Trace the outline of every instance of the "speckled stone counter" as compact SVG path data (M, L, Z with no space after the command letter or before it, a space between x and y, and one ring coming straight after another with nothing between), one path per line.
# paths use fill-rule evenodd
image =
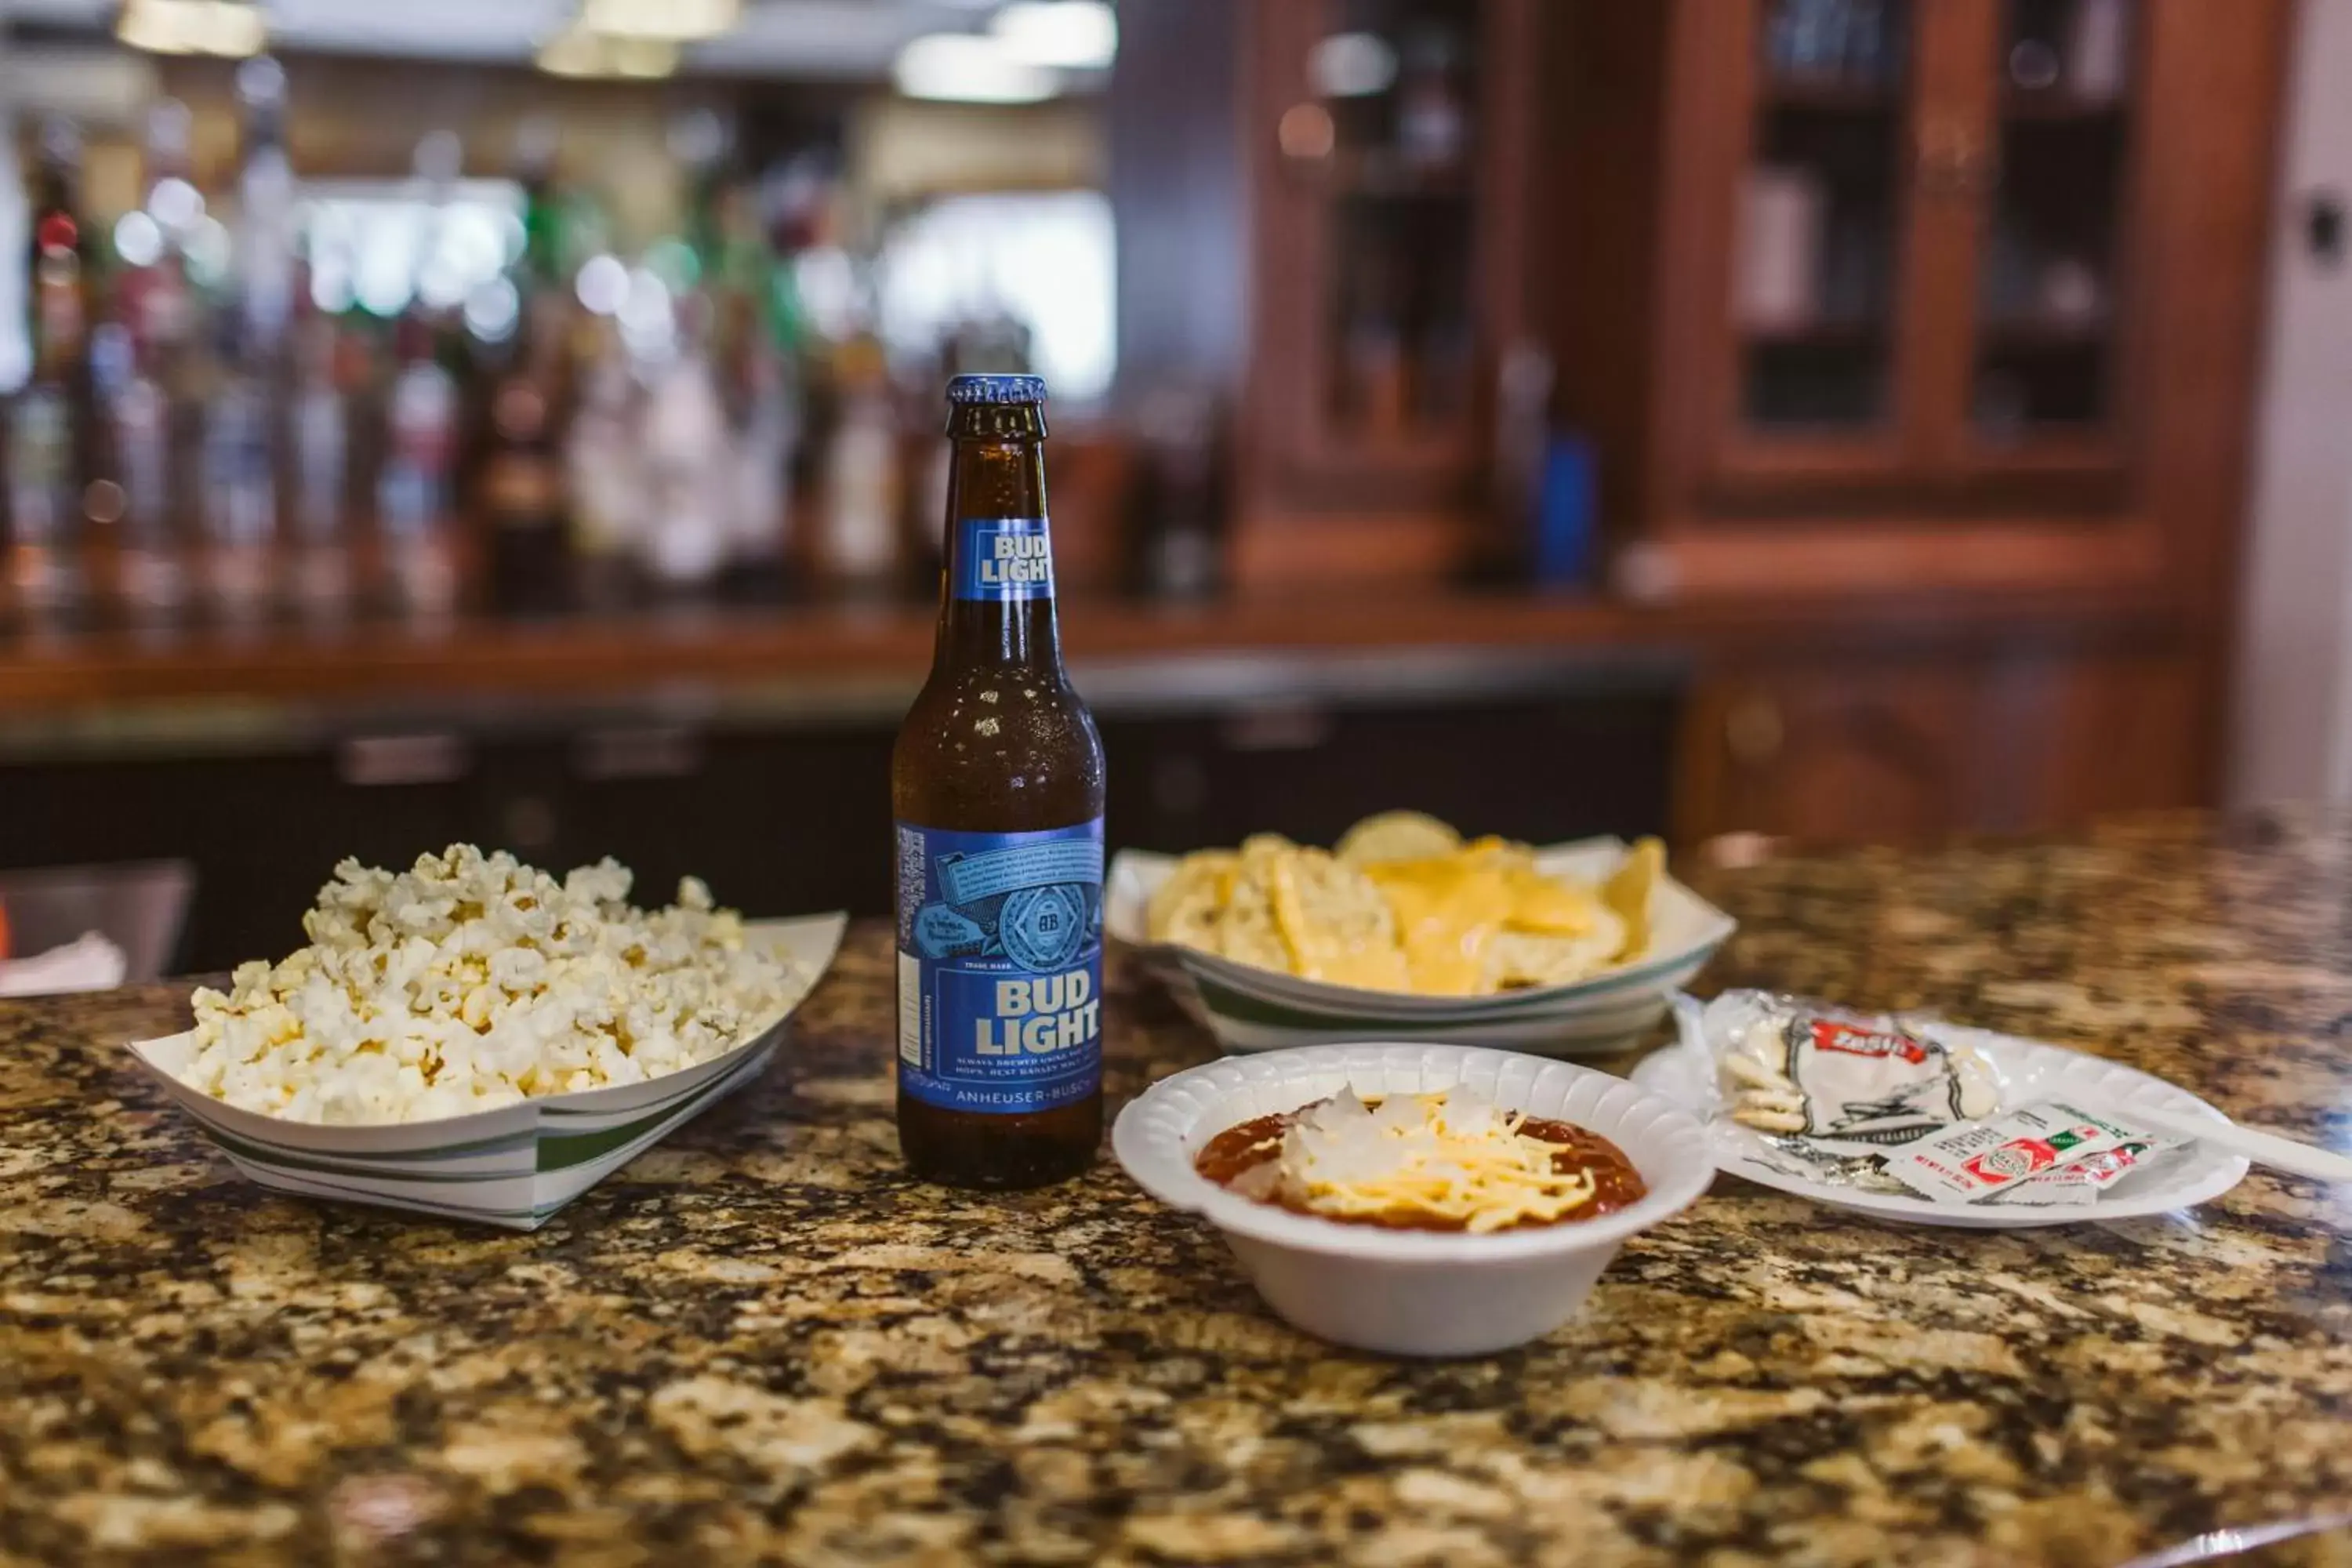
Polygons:
M120 1056L117 1042L174 1026L176 990L0 1007L0 1561L247 1563L1202 1562L1249 1563L2109 1563L2208 1528L2308 1514L2352 1499L2352 1195L2262 1174L2196 1214L2008 1235L1880 1227L1727 1179L1692 1212L1627 1247L1579 1323L1526 1352L1478 1362L1413 1365L1331 1351L1270 1319L1208 1230L1143 1198L1109 1165L1061 1190L991 1199L916 1186L895 1163L884 933L862 930L766 1079L525 1237L275 1198L241 1183ZM1771 982L2047 1036L2172 1075L2242 1117L2352 1146L2352 821L2146 822L2063 845L1776 864L1710 884L1747 927L1706 984ZM1110 987L1115 1101L1211 1047L1124 969Z

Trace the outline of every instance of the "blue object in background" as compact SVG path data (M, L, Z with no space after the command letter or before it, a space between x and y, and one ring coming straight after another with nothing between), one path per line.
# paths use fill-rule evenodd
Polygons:
M1554 435L1547 444L1536 510L1532 573L1535 583L1551 587L1588 582L1594 558L1597 526L1597 460L1591 442L1580 435Z

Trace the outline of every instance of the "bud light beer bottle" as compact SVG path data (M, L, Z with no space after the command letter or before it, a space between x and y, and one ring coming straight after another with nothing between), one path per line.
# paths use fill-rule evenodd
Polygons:
M1068 1177L1090 1164L1101 1135L1103 755L1094 722L1068 682L1060 654L1043 460L1045 385L1033 375L960 375L949 384L951 468L946 503L943 579L933 668L898 735L891 770L896 837L898 1125L903 1156L918 1176L963 1186L1028 1187Z

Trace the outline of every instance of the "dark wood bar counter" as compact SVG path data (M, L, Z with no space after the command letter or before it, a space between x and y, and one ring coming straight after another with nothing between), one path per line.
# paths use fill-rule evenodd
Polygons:
M831 604L527 623L464 620L438 629L369 624L313 634L292 625L244 633L203 627L166 638L113 631L0 642L0 721L96 706L264 700L332 705L505 695L599 700L685 683L710 687L919 679L929 658L933 616L928 605L891 603L865 605ZM1955 649L1989 646L2095 646L2159 638L2174 620L2159 597L2109 596L2088 607L2074 595L1886 595L1872 600L1742 599L1646 606L1597 595L1374 590L1307 596L1223 599L1192 605L1077 598L1064 607L1065 638L1074 663L1094 668L1220 655L1340 655L1448 648L1502 653L1603 653L1615 648L1735 655L1801 645L1807 651Z

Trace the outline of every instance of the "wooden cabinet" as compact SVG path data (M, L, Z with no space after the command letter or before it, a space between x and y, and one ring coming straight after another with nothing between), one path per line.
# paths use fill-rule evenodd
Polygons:
M2040 831L2077 824L2105 812L2184 805L2202 795L2206 768L2193 664L2185 652L2161 647L2107 649L2041 648L1901 658L1801 658L1717 674L1701 683L1685 713L1676 820L1678 838L1696 844L1727 834L1754 833L1818 843L1921 843L1958 830Z
M1236 540L1236 574L1245 588L1288 581L1443 576L1463 555L1467 519L1484 510L1493 383L1501 348L1524 331L1528 128L1534 78L1535 0L1290 0L1246 5L1245 153L1252 226L1253 327L1244 401L1242 528Z
M1703 689L1686 724L1678 837L1694 843L1728 833L1760 833L1815 841L1916 842L1967 818L1967 752L1974 740L1969 712L1973 696L1966 672L1947 662L1891 668L1804 664L1723 680Z
M1549 132L1566 226L1592 254L1568 258L1554 323L1568 419L1597 433L1624 587L1645 595L1749 594L1774 583L1824 589L2175 586L2214 600L2232 528L2257 329L2284 7L2269 0L1693 0L1642 7L1575 0L1562 8L1554 52L1571 78ZM1587 177L1637 148L1640 177Z
M2199 43L2200 26L2177 7L2141 7L2130 0L1776 0L1710 8L1716 24L1680 37L1688 70L1724 83L1724 95L1687 123L1694 175L1707 199L1693 215L1723 241L1694 252L1685 287L1720 308L1696 311L1702 484L1729 505L1833 500L1871 480L1962 497L1997 477L2109 481L2072 487L2076 498L2112 505L2132 423L2127 367L2143 337L2129 264L2151 251L2164 208L2147 200L2149 75Z

